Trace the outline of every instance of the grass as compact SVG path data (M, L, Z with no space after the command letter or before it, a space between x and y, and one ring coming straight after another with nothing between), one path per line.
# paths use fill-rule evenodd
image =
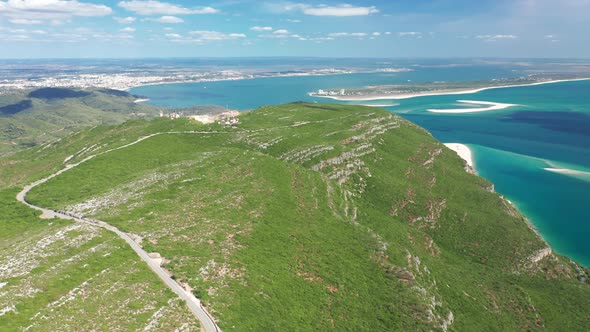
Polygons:
M463 161L420 128L388 112L364 107L296 103L266 107L242 115L235 129L201 125L183 120L134 121L115 127L99 127L75 135L52 146L52 154L36 148L0 161L15 167L4 171L6 184L21 184L59 168L66 156L96 143L101 151L130 142L149 133L182 130L216 131L210 134L173 134L156 136L138 144L97 157L35 188L27 198L37 205L68 210L107 221L122 230L140 236L145 250L162 254L165 266L181 282L189 285L213 313L223 330L359 330L493 330L584 330L589 326L590 286L578 280L580 273L571 261L553 254L535 263L530 258L547 245L530 230L525 219L498 195L489 191L489 182L464 171ZM129 303L130 310L136 310L144 300L143 296ZM81 153L72 160L83 159L89 153Z
M0 281L2 285L0 295L0 310L7 310L0 318L0 331L16 331L28 328L37 331L76 330L136 330L146 328L153 320L154 329L172 330L185 324L188 329L197 331L200 327L184 304L173 293L163 286L160 281L122 240L109 232L60 220L43 220L37 217L37 213L14 200L16 190L1 190L0 195L2 210L0 217Z
M16 92L0 96L0 156L10 154L25 149L49 143L85 128L102 124L118 124L131 119L144 118L152 118L158 115L159 110L150 106L134 103L135 97L128 94L115 94L109 91L99 90L78 91L63 89L46 88L32 91L28 94L24 92Z

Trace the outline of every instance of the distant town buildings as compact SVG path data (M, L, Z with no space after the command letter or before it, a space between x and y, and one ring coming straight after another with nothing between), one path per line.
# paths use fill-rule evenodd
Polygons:
M0 94L8 90L18 90L48 87L77 88L106 88L120 90L127 90L134 87L149 85L176 83L185 83L190 82L195 83L228 80L237 80L266 77L309 76L315 76L339 74L349 74L355 72L354 71L331 68L324 68L322 69L312 69L286 73L278 72L271 73L267 72L260 72L233 70L212 71L204 72L178 72L144 73L140 74L127 72L102 74L104 73L82 74L73 75L67 74L57 75L45 77L5 79L0 81Z
M331 90L326 90L320 89L315 93L311 93L312 95L325 96L336 96L340 95L341 96L345 96L346 94L346 90L344 89L340 89L339 91Z
M185 115L181 112L174 111L170 113L165 113L164 111L160 111L160 117L163 118L177 119L180 118L188 118L200 122L204 124L217 123L224 126L231 126L235 125L239 123L239 118L240 112L235 110L231 110L217 114L190 115Z

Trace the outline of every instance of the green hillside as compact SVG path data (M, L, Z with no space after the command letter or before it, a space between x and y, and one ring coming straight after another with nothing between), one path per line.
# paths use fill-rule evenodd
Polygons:
M132 146L100 155L32 190L26 198L34 204L103 220L141 238L145 250L162 254L165 268L202 300L224 331L427 331L584 331L590 326L590 289L588 271L549 250L523 217L484 180L465 171L463 161L424 130L385 110L356 106L295 103L269 107L242 114L237 126L203 125L183 119L136 120L116 126L92 128L56 142L0 159L0 203L15 212L1 223L0 242L6 249L18 241L25 252L33 235L59 227L73 227L71 223L35 219L33 213L13 202L17 188L63 168L66 157L70 164L107 149L128 144L147 134L161 133ZM137 267L118 284L138 284L158 290L163 287L117 239L105 232L88 239L95 245L106 244L114 264L113 270L129 264ZM124 323L123 315L137 310L145 314L133 322L133 330L149 324L152 312L175 298L166 292L161 297L155 292L136 298L133 306L123 305L116 319L110 322L108 310L94 320L99 331ZM50 299L33 294L34 302L24 295L14 311L0 317L0 326L27 327L39 311L47 310ZM72 326L58 323L90 318L92 310L76 310L78 302L72 301L54 325L36 325L42 330L69 330ZM21 276L0 278L14 288L45 270L32 270ZM43 286L58 298L75 289L74 281L56 290L49 281ZM88 296L84 309L105 305L99 297ZM169 316L164 317L161 330L174 330ZM186 320L185 307L167 310ZM66 254L75 255L82 247L71 246ZM8 298L0 292L0 311ZM109 299L126 302L124 293ZM83 276L73 276L80 283L96 271ZM56 262L66 259L65 255L53 257Z
M0 95L0 156L6 154L52 141L87 127L105 124L117 124L133 118L150 118L158 115L159 110L150 106L134 103L137 98L128 93L123 91L103 89L95 90L77 90L61 88L43 88L27 92L15 92L8 94Z

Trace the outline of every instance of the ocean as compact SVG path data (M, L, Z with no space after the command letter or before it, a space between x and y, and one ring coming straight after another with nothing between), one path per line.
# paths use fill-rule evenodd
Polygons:
M247 110L266 105L298 101L393 105L385 108L427 129L440 141L467 144L473 152L475 167L478 174L494 183L497 191L515 204L529 219L554 250L590 268L590 160L590 81L563 82L543 85L486 90L474 94L429 96L398 100L384 100L365 102L347 102L311 97L307 93L321 89L345 88L412 82L487 80L523 76L522 67L507 65L452 64L448 61L411 67L414 71L394 73L373 73L298 77L274 77L245 80L147 86L131 89L132 93L148 97L152 105L172 107L186 107L198 105L220 105L232 109ZM458 99L513 104L518 105L501 110L473 113L448 114L427 112L431 109L451 109L479 107L460 103Z

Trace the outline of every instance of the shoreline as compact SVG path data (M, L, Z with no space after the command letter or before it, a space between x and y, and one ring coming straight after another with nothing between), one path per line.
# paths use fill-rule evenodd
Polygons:
M590 80L590 78L577 78L575 79L570 79L554 80L530 83L498 86L485 87L473 89L454 91L426 92L422 93L391 95L361 96L357 97L353 96L339 96L315 95L313 92L308 94L310 97L327 98L342 101L364 101L387 100L394 100L409 99L419 97L449 95L472 94L488 90L495 89L521 87L533 86L557 83Z
M467 145L459 143L443 143L445 146L455 152L460 158L464 160L469 167L474 168L473 155L472 151L471 150Z
M311 73L289 74L283 74L264 76L255 76L233 77L214 79L185 80L181 80L165 82L148 82L144 84L134 85L126 88L122 91L128 91L132 89L148 86L164 85L179 84L196 84L210 82L238 81L268 78L302 77L324 76L347 75L356 74L377 73L374 71L359 71L357 72L351 71L347 72L321 73Z

